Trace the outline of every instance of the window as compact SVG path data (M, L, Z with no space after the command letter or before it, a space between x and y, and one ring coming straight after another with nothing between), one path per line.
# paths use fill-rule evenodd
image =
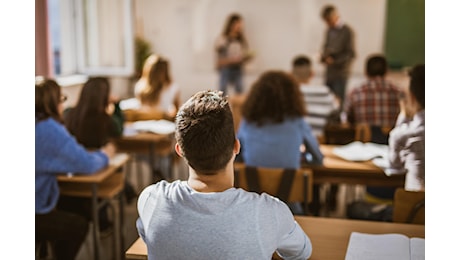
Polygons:
M48 0L48 14L49 28L51 36L50 43L52 50L53 68L55 77L69 76L77 74L92 75L123 76L131 76L134 72L134 41L132 17L132 0Z

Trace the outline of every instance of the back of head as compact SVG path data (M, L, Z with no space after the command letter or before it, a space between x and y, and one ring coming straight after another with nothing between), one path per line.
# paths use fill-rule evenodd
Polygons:
M249 93L243 105L243 113L242 114L246 121L262 125L266 123L280 123L289 117L300 117L306 114L305 108L299 86L295 79L290 75L283 71L267 71L260 76L257 81L253 84Z
M387 62L385 57L381 55L372 55L374 56L370 56L367 60L366 67L366 75L369 77L382 77L386 74L388 66L387 67Z
M61 101L61 89L55 80L45 78L37 77L35 84L35 113L36 121L40 121L46 119L50 117L60 122L62 121L60 113L58 108Z
M171 79L169 71L169 62L165 59L163 57L157 56L158 57L155 63L152 64L150 69L148 73L147 83L146 87L142 90L140 94L141 102L145 104L156 104L159 99L162 89L170 84L172 80Z
M104 113L109 102L110 86L108 79L104 77L92 77L83 85L77 105L77 109L85 110L86 112L97 113Z
M299 82L303 83L307 83L309 80L312 74L311 61L308 57L303 55L299 55L294 58L292 62L292 73L295 79Z
M176 117L176 139L188 164L199 174L214 174L218 171L224 169L232 157L235 141L233 118L227 98L223 96L222 92L208 90L199 92L194 95L180 107Z
M410 81L409 88L410 91L414 96L417 101L424 110L425 106L425 65L423 64L419 64L415 66L414 66L409 73L410 77Z

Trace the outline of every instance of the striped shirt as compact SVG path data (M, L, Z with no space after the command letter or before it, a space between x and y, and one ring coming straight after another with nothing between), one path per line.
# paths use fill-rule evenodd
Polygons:
M393 127L395 124L400 110L399 103L399 95L400 91L398 87L387 81L382 78L369 79L369 80L361 86L352 90L345 101L345 111L347 112L350 123L355 124L362 123L366 123L370 125L384 127Z

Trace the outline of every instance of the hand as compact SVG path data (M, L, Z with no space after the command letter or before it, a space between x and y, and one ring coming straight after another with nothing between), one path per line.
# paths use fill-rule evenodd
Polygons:
M109 115L112 115L114 113L115 109L115 105L113 103L109 103L106 109L106 113Z
M111 158L115 155L116 151L116 146L111 142L107 143L105 146L104 145L101 149L102 152L107 155L107 157Z
M109 98L109 103L117 103L121 100L120 99L118 96L114 95L110 95Z

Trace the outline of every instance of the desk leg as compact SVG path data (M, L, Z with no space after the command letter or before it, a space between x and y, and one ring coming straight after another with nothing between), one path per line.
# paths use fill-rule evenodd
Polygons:
M155 164L154 154L155 144L152 142L149 147L149 158L151 171L152 179L152 183L154 183L157 181L156 179ZM165 179L162 173L160 172L158 172L158 176L159 180L161 180Z
M123 193L120 193L119 198L119 207L120 205L119 214L119 234L120 242L119 240L120 246L120 253L121 259L124 259L125 250L124 245L124 210Z
M92 187L92 209L93 227L94 255L94 259L99 259L99 251L100 245L99 236L100 238L99 229L99 221L98 214L99 210L97 198L97 184L93 184Z

